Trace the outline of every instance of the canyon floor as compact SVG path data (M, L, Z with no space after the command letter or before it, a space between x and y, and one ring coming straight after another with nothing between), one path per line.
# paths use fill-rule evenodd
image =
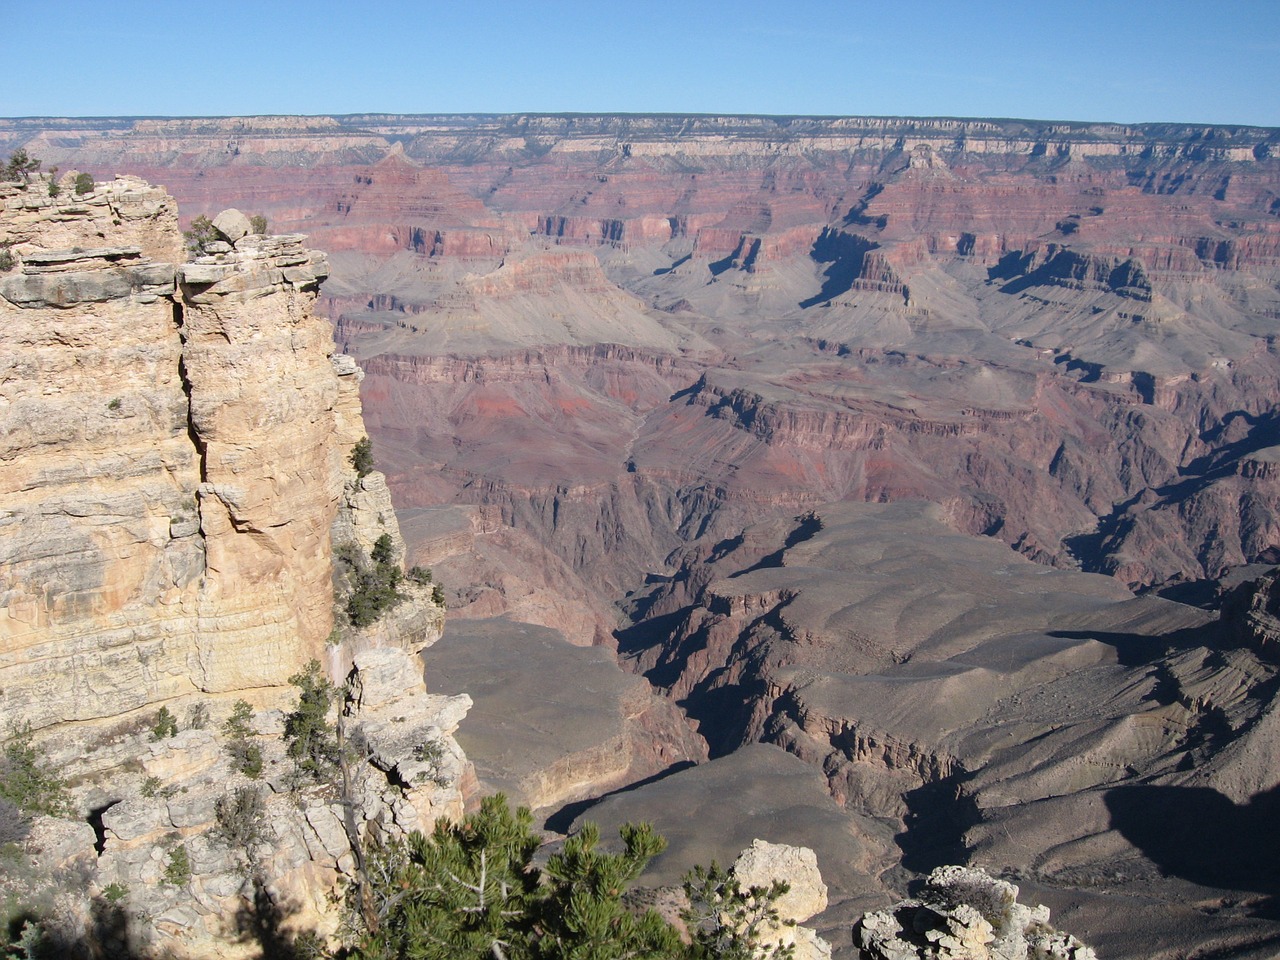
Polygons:
M812 846L834 895L820 924L841 957L853 955L847 927L861 911L887 904L937 863L967 861L1011 877L1053 908L1056 922L1111 958L1272 957L1280 946L1272 810L1280 777L1276 655L1263 617L1219 616L1223 578L1280 559L1280 215L1280 132L1256 129L854 119L365 116L120 122L3 120L0 138L62 167L137 174L166 185L188 217L234 205L328 252L332 273L322 301L341 347L364 367L363 410L413 563L430 566L447 591L450 626L425 663L432 692L471 694L476 705L457 735L485 787L518 796L561 833L582 820L652 819L671 842L652 876L668 883L695 861L728 860L753 837ZM1246 589L1230 603L1266 610L1269 593Z

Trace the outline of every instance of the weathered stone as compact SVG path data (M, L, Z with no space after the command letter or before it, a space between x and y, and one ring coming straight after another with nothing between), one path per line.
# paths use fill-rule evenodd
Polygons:
M1043 905L1030 908L1017 902L1017 886L992 877L981 870L957 866L938 867L930 876L919 899L903 901L889 910L868 913L854 926L854 941L868 960L1044 960L1050 956L1077 960L1097 960L1093 950L1072 937L1055 931L1048 925L1049 913Z
M804 921L827 908L827 888L821 877L814 851L809 848L770 843L756 838L749 848L743 851L733 865L733 874L744 887L769 887L776 881L785 881L791 889L775 903L782 920Z
M230 208L219 213L212 221L213 226L224 239L232 244L251 232L252 226L249 217L236 209Z

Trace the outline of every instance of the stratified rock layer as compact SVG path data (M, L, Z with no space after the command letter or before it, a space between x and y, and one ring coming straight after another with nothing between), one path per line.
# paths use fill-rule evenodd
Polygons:
M340 385L328 323L311 312L327 263L295 237L244 237L234 251L179 266L153 259L181 249L175 203L161 189L126 177L69 201L10 188L0 220L0 241L8 243L17 267L0 280L3 375L0 379L0 486L5 490L0 538L0 713L40 728L61 723L115 718L159 701L278 687L308 659L319 656L333 625L329 533L351 466L335 445ZM102 247L103 234L133 246Z

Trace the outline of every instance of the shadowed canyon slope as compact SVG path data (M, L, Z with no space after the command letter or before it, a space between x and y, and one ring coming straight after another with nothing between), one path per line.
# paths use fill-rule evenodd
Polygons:
M555 803L584 796L573 769L600 771L599 794L632 776L653 780L590 808L591 817L654 815L760 777L788 778L772 743L803 761L832 804L813 813L834 850L847 850L824 929L834 932L883 892L950 856L1012 872L1105 956L1182 956L1202 949L1271 951L1277 937L1274 882L1234 832L1258 830L1276 787L1273 655L1222 628L1210 613L1151 596L1280 557L1280 132L1271 129L942 120L691 117L366 117L0 122L0 149L20 147L60 167L140 174L165 185L189 216L236 204L328 252L332 275L321 298L342 349L360 360L365 419L395 499L411 561L431 566L449 595L451 618L472 618L441 674L460 691L486 678L464 638L541 648L562 673L595 678L604 701L578 704L602 735L565 740L561 756L477 759L483 776ZM551 627L578 645L608 645L684 709L715 759L675 771L700 753L678 722L593 658L573 659L545 634L511 621ZM1216 824L1203 838L1154 835L1137 810L1179 811L1183 802ZM493 695L539 710L536 685L568 682L554 668ZM503 716L479 699L475 744L501 744ZM667 754L621 760L647 733L669 738ZM771 817L747 790L742 817ZM772 811L803 807L775 795ZM571 709L545 723L575 724Z

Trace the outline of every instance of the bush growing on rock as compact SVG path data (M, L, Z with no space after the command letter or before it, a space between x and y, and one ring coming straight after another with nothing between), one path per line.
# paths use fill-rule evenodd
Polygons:
M268 220L265 215L259 214L250 216L249 221L252 233L260 235L266 235L268 231Z
M533 866L533 857L541 843L526 807L511 811L503 795L486 797L479 810L457 824L438 823L431 837L414 832L405 842L371 851L367 897L353 896L362 933L350 956L365 959L410 956L427 960L453 960L460 957L551 958L594 960L621 957L668 959L683 954L678 935L654 912L636 918L622 905L622 891L666 843L647 825L623 827L624 853L612 854L597 850L599 832L591 825L567 841L562 852L550 857L544 873Z
M220 238L211 220L207 216L201 215L193 219L190 229L183 233L188 255L194 259L205 255L208 251L208 245Z
M783 960L794 955L793 947L775 946L766 950L759 948L760 936L766 929L785 925L794 926L794 922L781 920L776 903L790 889L785 882L775 881L768 887L758 886L744 887L730 872L722 870L714 861L708 869L697 865L684 881L684 889L690 905L682 915L692 939L691 956L697 958L724 958L728 960Z
M5 181L28 183L32 174L39 170L41 164L40 160L30 157L23 147L13 152L3 170Z
M34 745L30 722L11 729L11 738L5 745L0 765L0 798L10 803L25 815L70 816L71 804L66 785L57 770L52 767L47 756Z
M74 193L78 196L88 194L93 192L95 184L91 175L87 173L78 173L74 182Z
M261 774L263 766L263 756L260 746L252 741L252 731L250 725L253 709L245 700L239 700L234 704L232 713L223 726L223 730L227 737L225 748L232 760L233 765L238 772L253 779L257 779Z
M178 733L177 720L166 706L162 706L158 712L152 727L151 740L156 741L174 737Z
M170 850L162 881L165 885L179 887L184 887L192 880L192 873L190 859L185 845L179 844Z
M265 804L258 788L245 786L221 797L215 803L215 824L213 836L227 846L247 853L266 836Z
M335 551L335 559L343 569L349 591L345 603L345 609L349 622L359 629L375 622L387 611L406 598L399 588L404 576L394 558L394 546L389 534L383 534L375 544L370 556L366 558L355 544L347 544Z
M294 710L286 716L284 730L288 756L294 759L299 769L317 781L337 766L338 754L336 731L327 717L337 691L324 676L319 661L311 660L303 670L289 678L289 683L299 688L299 700Z
M372 444L370 438L365 436L354 445L350 457L350 461L358 476L363 478L373 471L374 467L372 452Z

